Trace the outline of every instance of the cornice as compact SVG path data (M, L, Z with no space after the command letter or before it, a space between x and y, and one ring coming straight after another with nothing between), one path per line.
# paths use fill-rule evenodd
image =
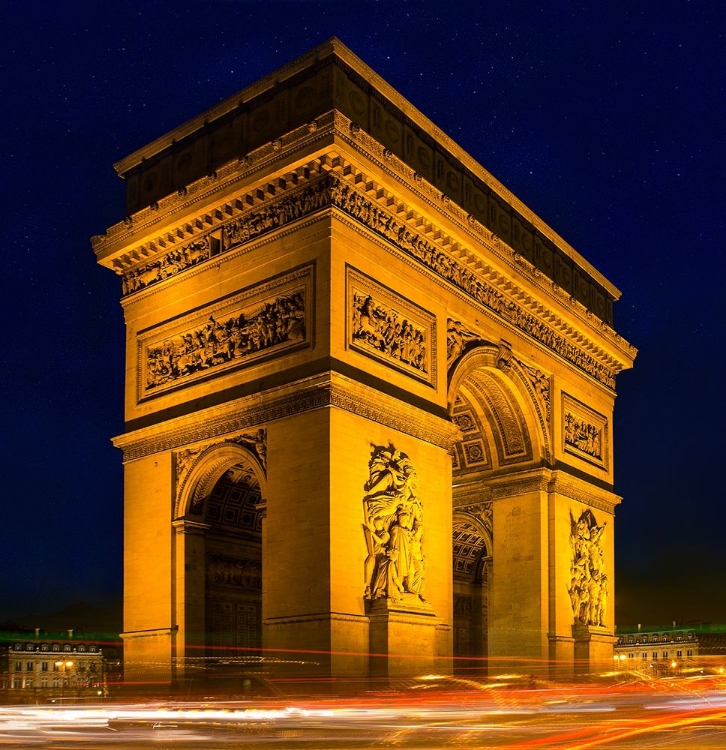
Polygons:
M337 65L361 85L391 114L404 125L409 124L419 131L424 139L430 139L443 147L442 156L461 165L508 204L546 238L552 242L604 288L617 300L621 292L581 255L470 155L338 39L333 37L312 50L300 56L150 143L118 162L115 167L119 174L124 174L139 164L194 133L203 131L209 124L265 93L271 96L274 90L284 88L287 80L307 70L314 70L329 64Z
M616 506L622 501L621 497L587 481L558 470L540 468L511 473L496 477L489 477L483 482L478 482L454 488L453 505L455 510L462 510L469 506L479 505L503 498L534 492L538 492L561 495L590 507L613 514Z
M91 237L91 243L99 262L120 274L124 268L169 250L206 233L220 224L261 203L290 186L295 186L309 177L306 171L319 169L319 161L311 155L307 163L290 166L291 159L301 151L311 151L331 144L335 127L336 113L332 111L322 115L315 120L253 150L243 157L229 162L208 175L165 197L108 228L104 234ZM284 165L288 168L271 178L269 172Z
M621 503L623 497L590 483L586 480L576 477L571 474L558 470L552 470L548 491L562 495L594 508L613 514L616 506Z
M448 450L460 431L452 423L334 372L328 372L258 394L229 402L220 407L214 407L115 437L112 443L123 451L125 462L138 459L152 454L228 436L239 431L312 410L328 407L336 407Z
M111 266L119 273L148 268L160 259L187 249L190 242L198 242L245 216L295 196L323 175L335 173L355 191L406 226L407 236L421 236L457 263L501 290L514 308L532 313L547 326L565 337L578 351L594 357L615 373L631 366L637 350L606 324L597 320L588 310L477 221L340 113L331 111L314 124L288 133L279 144L265 144L247 157L245 165L226 165L224 176L217 175L212 181L220 181L227 199L192 219L166 226L157 236L134 242L124 252L123 244L131 241L136 232L122 224L111 229L106 239L96 238L97 253L106 257L112 245L117 247ZM400 196L384 188L334 149L272 178L268 177L258 185L250 184L249 176L263 166L283 158L319 132L336 138L389 174L400 185L426 203L472 242L466 245L405 203ZM485 255L476 249L477 244L510 270L527 275L527 280L552 306L535 299L513 280L489 264ZM196 193L192 196L171 196L165 199L167 220L178 214L180 204L188 208L202 199ZM610 354L551 309L562 309L595 338L607 341ZM232 186L246 181L246 190L229 196ZM599 377L601 382L613 389L614 377ZM211 177L196 182L202 194ZM153 223L151 210L147 209L143 218ZM570 359L582 356L573 350ZM280 231L282 224L268 229ZM206 193L220 191L219 185ZM197 264L201 271L206 261Z

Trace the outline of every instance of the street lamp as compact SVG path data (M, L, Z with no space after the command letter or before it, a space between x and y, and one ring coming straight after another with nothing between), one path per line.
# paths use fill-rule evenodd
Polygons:
M61 670L61 703L64 697L64 691L67 671L72 668L75 662L71 661L64 661L60 660L55 662L55 666L59 672Z

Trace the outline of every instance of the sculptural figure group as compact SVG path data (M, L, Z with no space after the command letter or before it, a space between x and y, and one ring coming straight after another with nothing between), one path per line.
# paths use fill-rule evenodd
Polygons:
M369 464L369 478L364 487L366 494L363 500L364 512L363 528L368 552L364 566L366 587L364 595L366 599L388 599L394 603L407 597L425 601L422 592L425 576L425 558L422 551L424 531L422 506L418 493L416 472L407 455L390 446L374 446Z
M172 337L147 350L146 387L150 389L188 375L253 353L289 341L303 340L305 336L305 304L303 292L297 292L263 304L259 310L252 315L247 315L243 312L222 322L211 316L204 326Z
M376 301L369 295L355 293L353 301L353 339L365 343L373 348L418 370L426 373L426 349L424 332L411 321L401 316L393 309Z
M601 542L606 523L598 526L591 510L585 510L576 522L571 515L571 528L570 541L572 549L571 583L568 592L571 599L575 623L604 627L608 592L608 578L604 570L603 552Z
M585 453L596 458L602 458L602 444L601 431L597 427L574 415L572 413L566 412L564 416L564 429L565 443L572 446Z

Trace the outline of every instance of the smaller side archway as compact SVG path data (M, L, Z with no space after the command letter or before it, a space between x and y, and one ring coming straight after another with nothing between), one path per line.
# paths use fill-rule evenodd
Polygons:
M489 592L492 563L492 537L490 531L480 519L468 512L454 511L452 526L453 582L454 671L459 674L473 676L485 674L488 649L488 626Z
M244 447L231 441L211 446L200 452L180 482L180 488L175 504L175 528L174 563L175 567L174 610L176 621L176 651L177 675L191 676L230 658L243 659L258 652L262 645L262 525L264 513L265 472L256 456Z

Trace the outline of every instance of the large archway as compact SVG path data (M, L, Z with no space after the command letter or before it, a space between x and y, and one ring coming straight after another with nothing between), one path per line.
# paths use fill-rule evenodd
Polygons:
M506 494L507 481L548 463L550 455L549 421L549 380L543 373L518 361L506 345L477 340L469 343L455 360L449 362L449 409L452 420L461 433L452 448L453 508L452 538L454 670L462 674L481 675L487 672L487 657L490 651L490 629L496 626L497 592L494 581L494 516L492 500L495 494Z
M262 648L262 523L264 515L263 493L264 471L257 458L244 447L231 442L210 447L200 452L189 469L181 489L177 510L183 511L174 524L177 529L177 615L180 629L177 654L180 671L188 676L193 666L202 664L206 672L221 660L253 658Z

